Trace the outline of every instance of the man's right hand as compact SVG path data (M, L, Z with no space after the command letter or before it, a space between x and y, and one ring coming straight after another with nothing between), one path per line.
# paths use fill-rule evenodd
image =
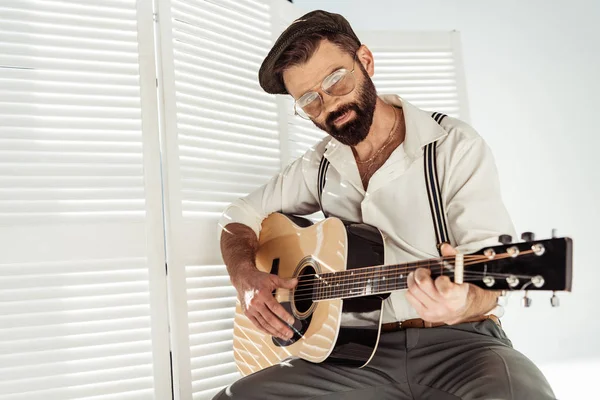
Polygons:
M247 269L243 272L241 272L231 279L233 285L237 291L240 303L245 315L251 320L254 325L262 331L273 336L286 340L291 338L293 334L292 330L281 320L286 321L289 325L293 324L294 318L275 299L272 294L274 290L278 288L293 289L297 283L297 279L283 279L276 275L259 271L255 269L251 270Z

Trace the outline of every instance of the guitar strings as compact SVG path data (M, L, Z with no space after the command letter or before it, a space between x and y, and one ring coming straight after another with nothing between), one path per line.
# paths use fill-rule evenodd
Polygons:
M362 280L360 276L358 278L338 280L331 279L329 284L326 280L318 280L320 279L313 280L313 283L305 281L301 281L295 288L296 292L307 289L311 289L319 285L323 285L320 287L327 287L344 285L345 286L352 285L358 283L369 283L363 278ZM481 277L489 276L506 277L513 276L526 279L531 277L534 275L524 275L509 273L493 272L471 271L465 270L462 276L483 276ZM403 279L405 274L393 273L391 274L383 275L378 279L373 279L373 282L381 281L396 280L399 278ZM431 273L439 273L439 276L446 276L450 277L452 275L444 275L445 268L440 266L430 268ZM318 283L314 283L315 280Z
M480 280L482 276L497 277L503 278L513 275L518 278L529 279L533 276L525 275L520 275L501 273L487 273L475 271L465 271L463 275L463 281L475 281ZM363 272L355 275L351 275L352 279L346 279L342 282L338 282L333 286L324 286L317 289L317 293L319 290L326 291L339 291L347 288L357 282L364 283L364 279L360 279L361 276L366 276L370 272ZM294 289L295 293L305 292L307 291L311 292L311 297L315 290L314 286L310 280L305 280ZM396 277L404 275L404 272L411 269L414 270L414 266L407 266L396 271L392 274L385 277L386 280L391 280ZM377 282L378 288L384 284L387 289L393 288L398 284L393 282L385 282L381 280ZM465 263L465 266L473 265L488 261L488 258L484 256L477 256L474 258L485 258L485 260L479 261L470 261ZM446 267L438 264L429 270L435 273L443 271ZM508 254L504 254L497 257L499 259L513 257ZM311 280L320 282L326 281L326 279L321 278ZM379 267L366 267L359 270L366 270ZM532 253L534 251L526 251L520 254ZM304 276L316 276L310 274Z
M399 267L403 265L409 268L415 266L417 267L422 266L428 266L433 263L438 264L442 261L454 261L456 258L456 256L444 256L446 257L435 258L407 263L403 264L393 264L362 267L358 268L360 271L388 267ZM463 255L464 260L469 260L469 261L482 259L489 260L488 256L480 255ZM343 271L331 272L327 272L323 274L333 274L347 272L353 270L345 270ZM314 276L319 274L306 274L304 275L300 275L295 278L298 278L308 276Z
M420 267L440 266L441 262L439 260L445 261L450 260L455 260L455 256L451 257L446 257L437 259L433 259L410 263L402 264L381 265L377 266L363 267L355 269L324 273L322 274L312 274L300 275L295 278L306 277L313 277L317 276L316 280L321 280L324 278L337 279L335 275L341 276L353 271L359 271L359 274L351 274L350 276L364 275L373 272L373 270L388 268L395 268L394 270L399 272L413 270ZM474 265L486 262L512 257L510 254L502 254L494 256L494 259L491 259L486 256L472 256L464 258L464 266ZM533 253L533 250L527 250L518 255L524 255ZM308 282L306 279L302 282Z
M313 285L299 285L292 289L296 294L306 292L308 291L313 292L320 290L334 290L345 289L356 283L356 281L352 282L340 282L332 285L322 286L317 288ZM472 278L476 280L484 277L505 278L512 276L523 279L531 279L533 275L523 275L504 273L488 273L472 271L463 273L463 281L465 277ZM398 284L398 281L393 282L393 278L386 277L385 280L380 280L375 284L379 286L384 285L394 285ZM363 281L358 281L361 283L365 283L364 279Z
M291 290L287 293L294 293L294 299L298 301L312 299L316 296L324 296L323 299L330 299L329 295L336 296L341 295L344 290L350 289L348 285L340 284L339 286L323 287L321 294L319 290L308 289L304 289L300 291ZM388 292L407 288L407 282L393 282L385 281L377 284L373 293L360 293L361 296ZM483 273L470 273L464 275L463 282L472 282L481 280ZM503 278L511 274L488 274L484 276L499 278ZM532 278L532 276L520 275L515 275L517 278L526 279ZM355 297L350 292L347 297ZM297 294L300 292L305 292L300 295Z
M355 297L361 297L365 296L382 294L390 292L396 290L401 290L409 288L406 282L401 285L390 285L383 287L379 286L376 291L374 291L371 293L362 293L354 295L350 294L346 296L341 295L341 293L335 293L335 289L331 295L325 296L319 296L318 293L315 297L313 294L300 296L293 296L295 301L311 300L312 301L341 299ZM471 282L480 280L480 278L470 277L464 279L463 282Z
M403 275L407 272L411 272L420 267L429 267L430 270L435 271L448 269L446 266L434 261L434 260L426 260L429 262L416 265L410 265L414 263L409 263L402 267L398 267L403 264L393 265L387 265L368 267L363 267L356 269L356 274L351 272L355 270L347 270L322 274L311 274L301 275L297 277L314 277L311 279L302 280L298 283L305 284L317 281L321 282L329 280L334 281L334 280L343 279L347 282L346 278L351 278L349 282L355 282L357 278L365 277L374 272L383 272L385 267L390 268L388 271L394 271L390 274L386 275L386 279L392 277ZM491 261L487 256L474 256L474 258L464 262L463 267L466 267ZM495 256L494 260L504 259L512 257L509 253ZM533 250L528 250L519 254L524 255L533 253ZM389 267L395 267L393 270Z
M287 289L289 291L277 294L279 298L293 297L296 301L309 300L332 300L338 298L344 299L344 297L329 297L324 295L324 293L312 292L308 294L304 292L302 296L297 296L298 292L294 290ZM366 296L380 294L397 290L407 289L409 284L405 281L400 284L394 283L391 284L387 281L385 285L379 285L374 293L361 293L360 296ZM482 274L474 273L474 277L471 273L465 275L463 282L474 282L480 280ZM325 289L331 291L330 295L335 296L342 294L340 293L335 293L340 291L340 288L336 287L335 288ZM516 277L524 279L529 279L533 276L525 275L515 275ZM493 274L500 278L510 274ZM358 297L351 294L347 297ZM489 274L485 276L493 276Z

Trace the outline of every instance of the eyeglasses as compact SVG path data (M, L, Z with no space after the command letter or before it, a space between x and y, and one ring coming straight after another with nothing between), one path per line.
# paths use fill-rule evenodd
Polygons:
M356 55L353 60L353 68L349 71L343 68L336 70L325 78L320 85L323 92L330 96L343 96L352 92L355 88L355 79L354 75L356 58ZM323 100L321 95L315 91L309 91L296 100L294 104L294 113L304 119L313 119L318 117L321 113L323 109Z

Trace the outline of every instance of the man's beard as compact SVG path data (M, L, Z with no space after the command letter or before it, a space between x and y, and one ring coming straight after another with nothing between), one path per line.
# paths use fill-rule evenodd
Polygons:
M313 121L315 125L326 132L345 145L354 146L363 141L368 135L373 119L377 96L377 92L371 79L360 65L362 71L365 78L362 87L354 89L358 91L358 101L346 104L342 106L337 110L329 114L326 119L324 124ZM354 118L346 122L339 129L333 122L346 113L354 110L355 115Z

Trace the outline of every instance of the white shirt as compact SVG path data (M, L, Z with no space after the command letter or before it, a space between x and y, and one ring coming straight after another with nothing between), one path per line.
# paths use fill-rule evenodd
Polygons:
M365 192L351 148L328 136L263 186L247 196L236 201L225 210L219 224L219 237L224 226L234 222L245 224L259 234L262 220L274 211L301 215L314 213L319 210L317 194L317 176L319 164L324 155L330 162L322 198L323 209L328 215L351 221L365 223L376 227L382 232L385 242L385 264L396 264L437 257L436 240L425 182L423 147L437 140L437 169L451 242L460 253L468 254L490 245L497 245L499 234L515 235L514 227L501 198L497 169L489 147L473 128L458 119L447 117L442 120L442 127L431 117L431 113L419 109L396 95L379 96L386 102L403 108L406 127L405 140L390 156L383 166L373 174ZM420 317L404 296L405 290L399 290L392 293L385 303L383 322L391 322ZM498 307L491 312L501 317L503 310Z

